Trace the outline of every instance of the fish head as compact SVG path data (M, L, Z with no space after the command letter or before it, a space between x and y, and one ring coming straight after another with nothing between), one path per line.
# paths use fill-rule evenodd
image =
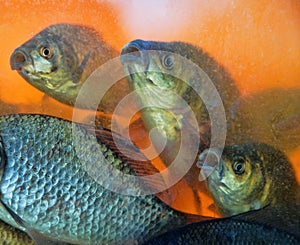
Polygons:
M78 83L78 79L74 79L73 74L75 74L80 62L75 51L72 46L72 44L67 42L62 33L60 33L58 29L50 26L39 33L19 47L14 50L10 57L10 64L12 69L17 71L25 80L38 89L53 97L57 97L56 94L64 94L67 98L64 100L68 101L72 90L76 88L76 92L79 88Z
M195 74L187 59L177 52L176 44L170 43L150 41L144 41L139 39L130 42L123 47L122 52L121 59L127 78L130 90L134 91L135 95L135 100L139 107L143 108L142 115L147 128L164 128L164 131L168 131L170 128L177 129L182 127L183 122L179 122L183 119L191 125L192 118L190 112L193 112L193 116L202 115L200 108L203 104L202 101L187 81ZM177 134L175 131L169 134L175 139ZM191 127L198 127L198 125L194 125Z
M263 164L264 164L260 154L252 148L244 144L239 145L234 145L225 147L221 158L216 162L214 164L215 169L211 173L206 179L208 188L221 212L225 215L232 215L256 209L258 209L270 204L269 193L270 187L270 183L264 173ZM205 159L202 152L199 159ZM206 166L203 163L199 165Z
M155 93L155 99L159 101L159 103L170 108L176 107L177 97L182 97L192 88L184 81L188 73L185 62L183 60L184 58L172 50L172 45L163 42L145 41L139 39L131 42L125 45L122 50L121 60L128 78L129 85L133 91L135 89L148 88L139 92L141 97L145 99L151 95L152 98ZM151 94L147 94L148 90L152 92Z

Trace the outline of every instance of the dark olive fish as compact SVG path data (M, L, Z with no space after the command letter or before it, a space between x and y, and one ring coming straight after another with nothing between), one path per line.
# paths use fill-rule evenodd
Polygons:
M195 223L179 228L172 230L148 241L143 245L188 245L211 244L300 244L300 236L293 235L286 231L265 224L261 224L256 222L243 220L243 215L239 215L239 216L217 219Z
M216 94L213 87L218 91L226 111L231 107L233 102L239 97L239 92L234 81L223 67L207 53L194 45L182 42L158 42L152 41L134 40L123 47L120 59L125 71L130 89L136 93L135 99L138 106L142 108L141 115L146 128L149 131L154 128L158 134L156 141L152 140L155 147L161 152L160 157L168 167L179 157L183 158L180 171L186 171L187 163L194 163L198 150L210 144L210 137L211 121L207 110L208 102L212 110L217 111L219 103L215 98ZM197 171L194 164L186 176L185 177L196 194L201 186L196 175ZM224 120L214 120L217 129L225 131L226 124L224 115ZM161 139L165 139L166 143L162 151L160 148ZM173 176L179 173L172 173ZM205 103L203 98L206 98Z
M286 152L297 148L300 144L300 90L296 88L285 89L281 88L279 89L271 89L264 91L255 93L241 98L234 104L230 113L230 117L228 129L228 144L247 142L263 142Z
M287 157L279 150L271 146L261 143L245 143L225 147L221 159L216 158L209 158L213 161L207 164L205 160L209 153L213 155L219 149L208 149L201 153L199 157L199 161L200 165L203 169L215 166L215 170L207 177L206 182L209 190L212 195L216 205L224 216L229 216L253 210L257 210L266 207L261 217L257 216L256 220L267 221L283 229L285 229L296 234L300 234L300 190L295 175L295 173Z
M26 233L19 230L7 224L0 220L0 242L1 244L10 245L33 245L34 243L33 241Z
M145 105L153 103L164 106L166 110L154 106L150 108L145 108L142 112L142 117L147 128L150 129L155 127L165 132L170 141L175 141L179 136L178 130L181 126L180 119L186 116L186 107L179 108L178 95L190 106L197 119L200 132L203 136L209 134L210 119L204 102L200 96L211 93L211 88L206 86L204 81L207 75L219 93L226 111L230 108L232 104L239 96L239 92L235 83L225 69L218 63L207 53L194 45L182 42L159 42L151 41L135 40L123 46L121 61L124 67L128 82L131 90L135 90L140 100L138 101L141 105ZM204 73L199 73L195 66L191 66L182 60L182 57L188 59L204 71ZM200 94L197 93L190 85L200 88ZM141 88L147 88L147 90L141 90ZM174 113L178 117L174 118ZM208 91L204 91L207 87Z
M97 130L98 141L80 125L49 116L31 115L0 116L1 155L1 167L0 198L2 206L0 218L22 228L38 243L44 244L45 240L57 242L64 242L76 244L125 244L141 242L170 229L189 223L191 219L204 219L200 216L191 216L176 211L170 208L153 195L143 195L143 190L148 188L144 181L129 181L124 177L120 180L117 191L131 189L136 191L137 195L127 195L107 189L100 183L110 183L117 177L121 178L112 171L108 175L105 166L132 175L149 173L146 163L138 162L132 170L133 162L121 152L117 152L110 132L105 130ZM129 144L126 140L117 137L113 139L120 141L130 156L140 154L138 150ZM143 165L139 172L139 165Z
M75 102L77 107L90 108L89 101L91 94L86 96L86 101L81 101L76 103L76 99L80 90L88 77L98 68L103 64L113 58L118 56L118 52L107 43L103 39L94 29L84 26L72 24L55 24L46 28L19 47L15 49L10 58L11 68L17 71L25 80L38 89L57 100L63 103L74 106ZM115 84L103 98L98 110L108 112L112 112L117 103L126 95L128 90L126 81ZM101 78L98 83L102 83Z

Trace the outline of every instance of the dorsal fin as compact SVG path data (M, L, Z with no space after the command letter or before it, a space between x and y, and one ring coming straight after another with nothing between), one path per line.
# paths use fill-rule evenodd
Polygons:
M96 128L96 130L93 126L85 125L84 126L85 129L95 135L99 143L104 144L110 149L114 152L114 154L127 164L134 171L137 176L146 176L156 174L160 171L152 164L151 160L148 160L140 150L140 149L133 144L130 140L116 133L113 134L110 130L101 128ZM166 187L166 183L162 175L158 175L158 176L150 180L145 181L145 184L151 188L159 199L168 204L172 203L177 194L173 188L169 190ZM135 160L137 159L146 159L144 160ZM165 191L158 191L163 190Z

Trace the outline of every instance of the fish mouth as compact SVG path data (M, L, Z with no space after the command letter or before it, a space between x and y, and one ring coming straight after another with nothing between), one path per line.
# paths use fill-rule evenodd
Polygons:
M37 82L35 81L46 80L42 77L49 75L57 70L57 67L50 67L52 68L48 70L50 71L39 71L37 72L34 62L33 58L25 51L20 48L17 48L12 54L10 58L10 62L11 68L12 70L16 70L20 75L26 79L30 79L30 81Z
M213 193L217 194L217 198L219 198L219 196L228 195L230 195L232 192L232 190L224 183L219 179L214 177L212 173L207 179L207 184L209 188Z
M33 85L37 87L42 87L40 86L46 87L50 90L58 90L64 84L60 85L60 84L55 85L50 82L49 81L46 77L41 76L41 74L42 73L35 73L23 67L19 67L17 70L18 73L27 81ZM43 73L42 75L46 75L50 73ZM41 81L44 84L42 85L41 86Z
M29 80L34 82L36 81L40 81L41 78L40 75L33 72L28 69L27 69L24 67L17 67L19 68L15 69L20 75L26 79L31 79Z
M131 82L137 84L138 82L140 86L143 86L143 82L147 81L146 80L147 75L146 74L148 70L150 62L150 58L148 52L143 46L143 42L140 40L134 40L123 47L121 52L120 61L124 68L127 74L126 75L131 78Z
M221 155L222 153L216 148L210 148L205 150L199 155L199 161L198 159L197 165L201 170L201 174L205 176L202 177L210 178L210 177L215 175L217 171L219 179L221 179L222 175L222 162Z
M150 62L149 55L146 48L144 46L144 42L141 40L135 40L123 46L121 53L120 61L122 65L135 64L139 64L147 70L148 67Z
M30 58L28 54L24 51L20 49L16 49L12 54L10 58L10 63L12 71L13 70L18 70L22 69L23 66L28 64L30 62Z
M25 78L33 79L35 80L39 79L39 75L35 74L34 68L31 57L26 52L21 49L17 48L12 54L10 58L10 62L11 68L12 70L16 70L19 74Z

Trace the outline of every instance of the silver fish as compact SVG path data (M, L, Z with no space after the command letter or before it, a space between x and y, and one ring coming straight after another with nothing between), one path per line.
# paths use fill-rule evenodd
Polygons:
M126 182L125 178L118 187L121 190L133 189L141 195L125 195L105 188L99 181L110 182L116 177L113 173L107 176L104 171L106 164L124 173L135 175L139 172L149 173L145 164L138 162L136 164L120 152L116 152L110 132L103 130L98 130L98 140L80 125L53 117L37 115L11 115L0 117L0 133L1 167L0 198L2 206L0 214L3 220L13 221L15 225L22 228L38 243L44 244L44 240L51 242L63 242L77 244L124 244L141 242L163 232L198 219L202 220L204 217L185 214L175 211L162 202L155 195L143 195L143 191L149 187L144 181L138 182ZM124 149L134 155L140 154L136 148L128 149L127 141L123 140ZM91 172L97 174L91 177ZM88 164L92 165L88 169Z

